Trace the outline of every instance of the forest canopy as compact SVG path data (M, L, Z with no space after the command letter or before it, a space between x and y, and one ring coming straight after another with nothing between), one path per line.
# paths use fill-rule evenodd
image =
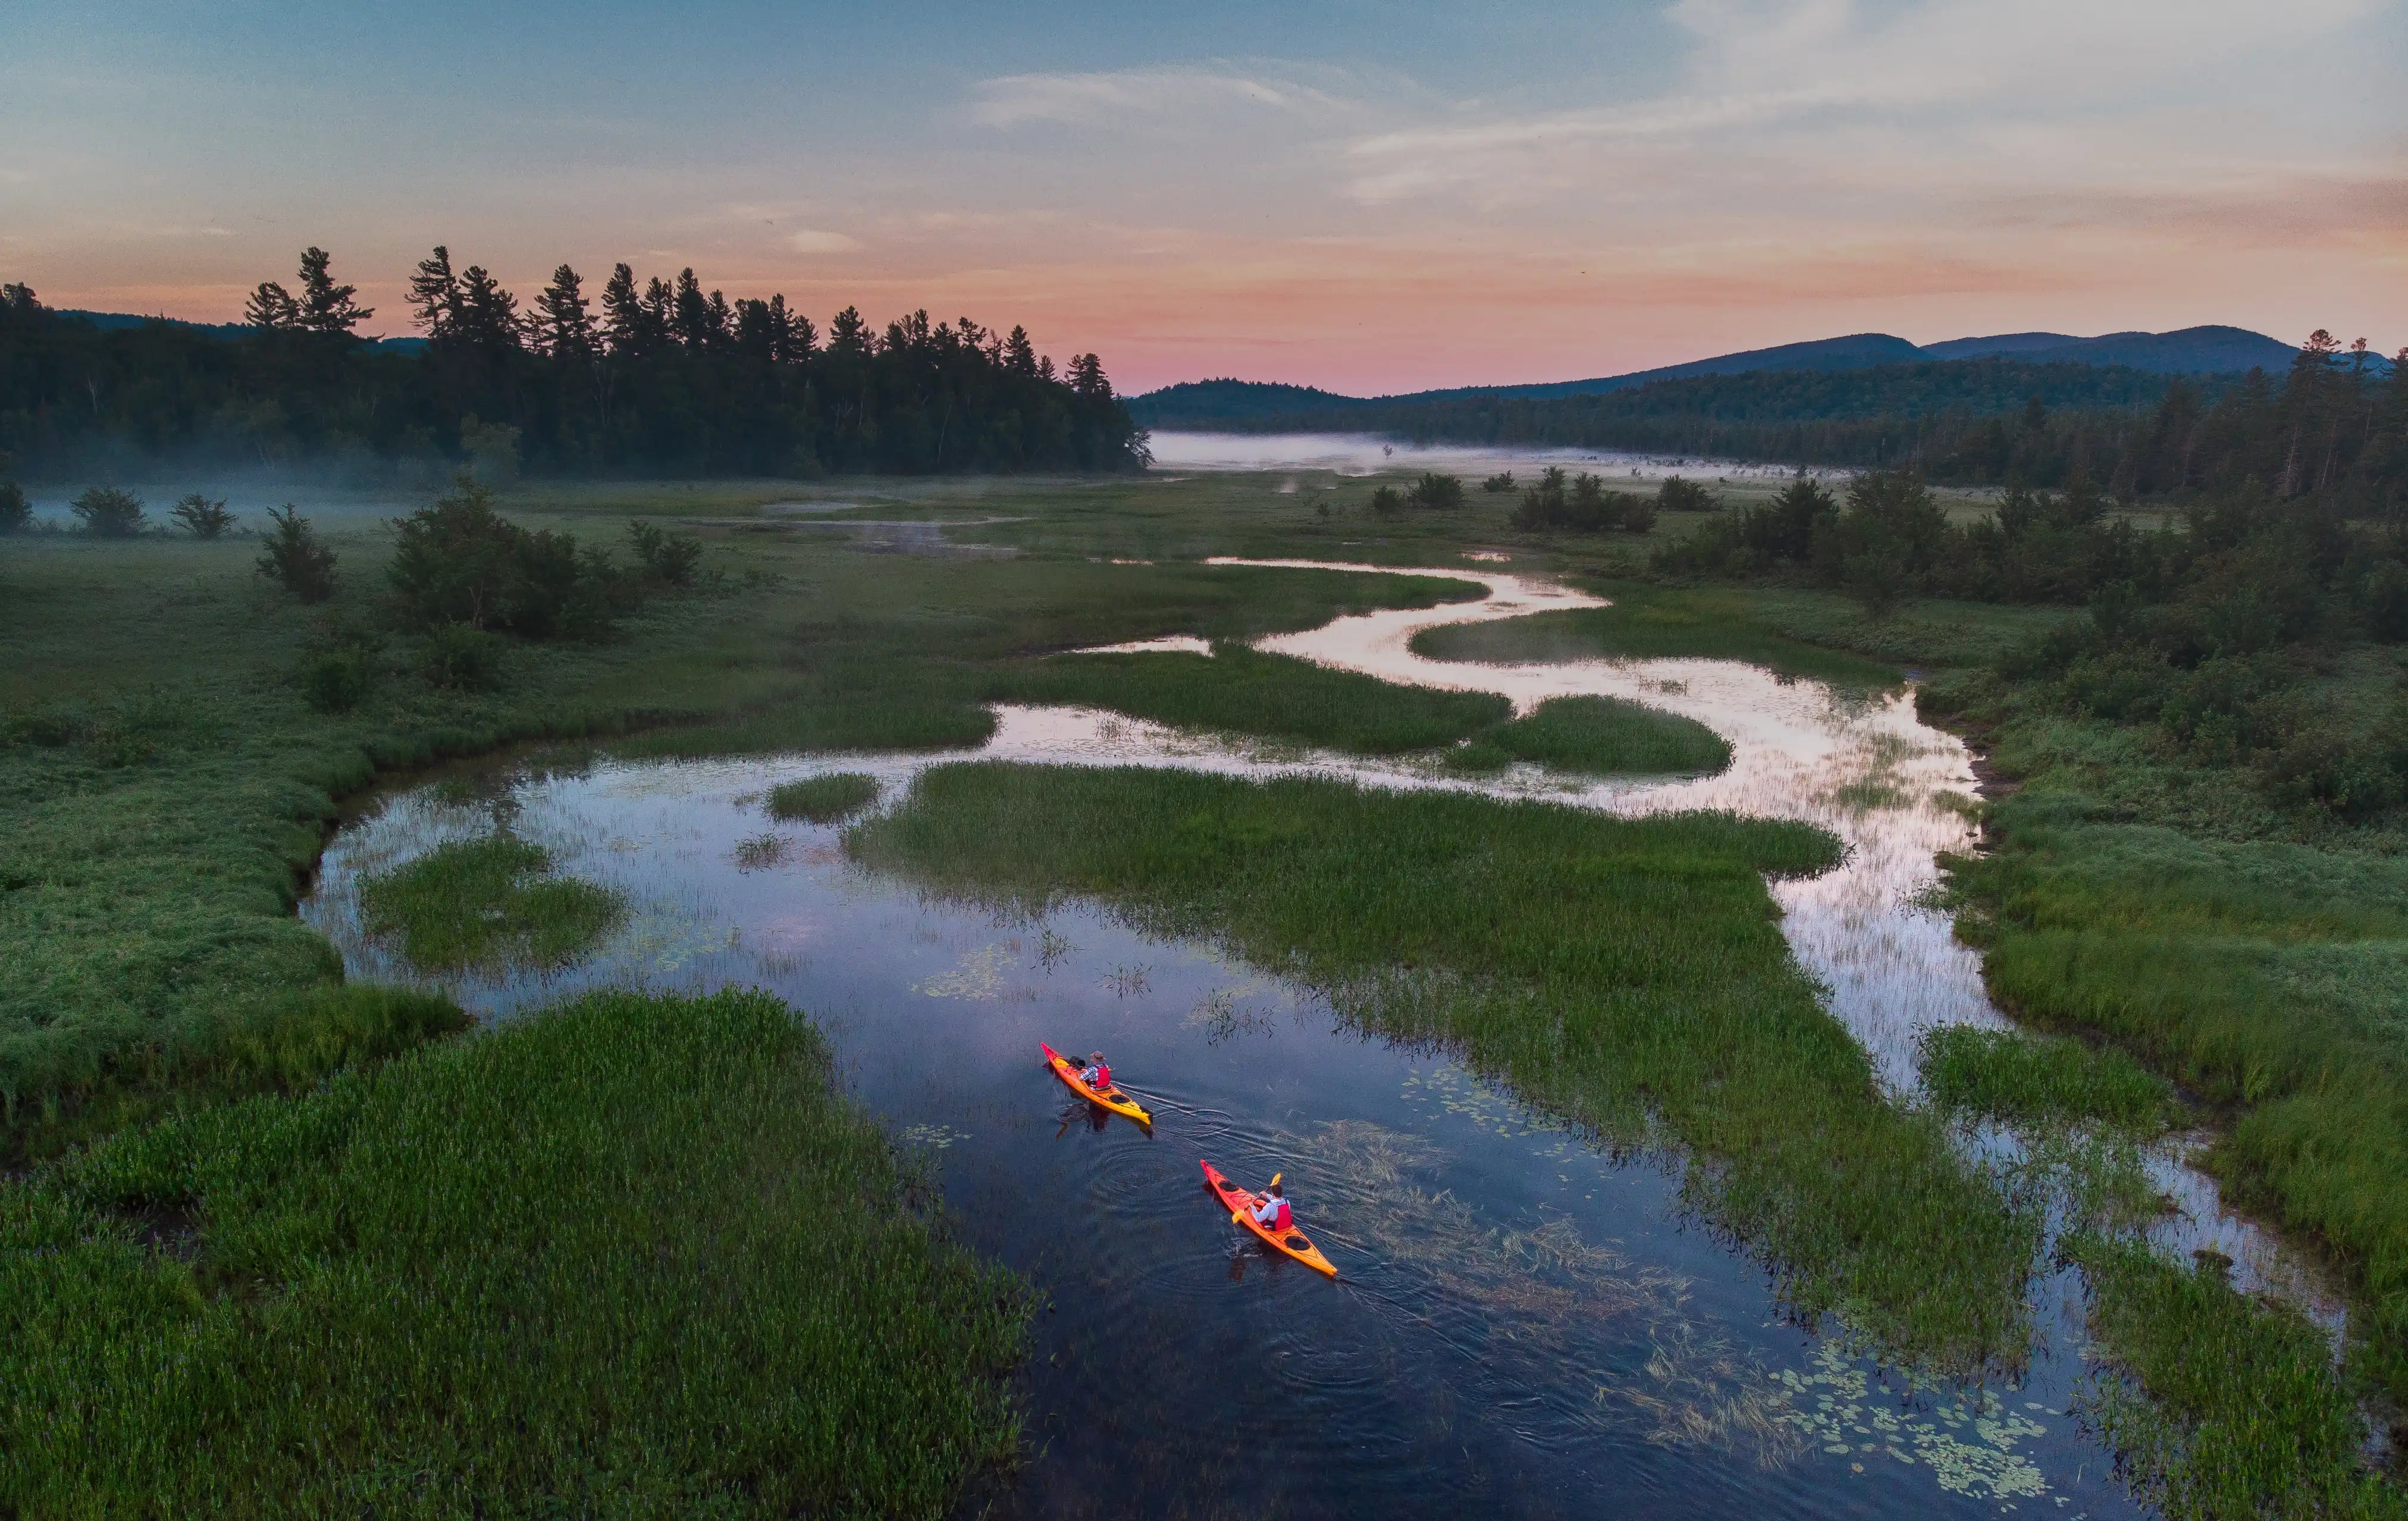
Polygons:
M253 291L237 337L165 320L110 330L47 309L24 284L0 286L0 448L27 477L68 476L128 455L194 465L468 461L489 473L808 476L827 472L1111 471L1142 467L1145 445L1093 352L1056 366L1018 326L1000 332L966 318L933 323L923 309L876 326L849 306L820 327L780 296L730 299L684 268L672 280L616 265L596 293L566 264L524 304L480 265L458 268L439 246L413 272L407 299L423 344L373 343L356 332L373 314L320 248L304 252L294 288L265 280Z

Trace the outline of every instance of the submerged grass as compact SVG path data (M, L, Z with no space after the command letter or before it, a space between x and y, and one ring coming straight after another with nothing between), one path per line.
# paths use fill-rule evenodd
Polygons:
M1864 1053L1821 1008L1790 957L1762 876L1824 870L1838 850L1830 837L1805 825L1703 814L1628 820L1544 805L1441 794L1393 795L1303 778L1260 785L1182 772L955 765L923 772L902 807L849 832L856 857L960 896L1032 911L1067 894L1103 899L1150 931L1214 935L1240 955L1315 985L1369 1027L1395 1039L1443 1042L1532 1102L1629 1147L1673 1141L1692 1154L1686 1183L1697 1206L1777 1267L1786 1301L1807 1317L1836 1310L1892 1349L1956 1370L2019 1358L2025 1339L2023 1284L2037 1244L2036 1227L1955 1154L1942 1121L1884 1102Z
M820 1036L773 997L732 992L695 1000L603 993L466 1041L440 1043L295 1098L260 1098L123 1135L0 1190L0 1514L98 1515L941 1514L971 1469L1010 1459L1016 1433L1002 1379L1020 1351L1025 1304L1013 1281L979 1264L908 1205L913 1191L881 1131L838 1097Z
M1747 661L1785 676L1822 681L1855 690L1894 687L1900 678L1896 667L1791 638L1703 595L1629 583L1614 583L1602 591L1613 599L1608 608L1559 610L1487 623L1440 625L1415 635L1411 648L1426 657L1448 661L1508 664L1583 660L1703 657Z
M837 823L870 806L878 798L880 788L875 778L863 773L840 771L779 784L768 794L768 811L776 819L824 825Z
M1603 696L1565 696L1542 701L1531 713L1487 733L1481 739L1515 759L1535 762L1556 769L1599 775L1711 774L1728 766L1732 753L1728 743L1701 723L1632 702Z
M2076 1040L1957 1026L1928 1029L1919 1045L1921 1078L1933 1099L1943 1107L1982 1117L2028 1125L2100 1125L2151 1134L2166 1127L2175 1109L2172 1086L2118 1050L2090 1046Z
M549 876L552 862L541 847L506 834L445 844L388 874L367 877L361 885L363 921L370 933L394 940L407 959L423 971L452 971L509 967L540 969L566 965L625 918L623 895L588 882Z
M1096 653L1067 655L1034 664L998 682L994 695L1020 701L1097 707L1164 724L1377 755L1434 748L1508 720L1512 707L1503 696L1403 686L1289 656L1263 653L1225 641L1209 656L1185 653Z

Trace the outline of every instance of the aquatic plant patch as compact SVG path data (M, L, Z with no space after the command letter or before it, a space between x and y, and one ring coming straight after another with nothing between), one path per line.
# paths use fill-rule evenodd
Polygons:
M1933 1100L1943 1107L1991 1119L2042 1125L2097 1124L2149 1134L2163 1128L2174 1112L2172 1087L2118 1050L2086 1045L2075 1040L1958 1026L1932 1027L1922 1037L1918 1055L1921 1077Z
M858 772L838 772L781 783L769 792L767 805L770 815L781 820L807 822L821 825L836 824L875 803L880 790L875 778Z
M1806 825L1698 813L1637 820L1451 794L1391 794L1301 777L1263 785L1184 772L961 764L923 771L901 807L848 832L855 857L958 897L1032 915L1064 896L1100 898L1150 934L1210 936L1261 967L1307 983L1372 1031L1407 1041L1441 1040L1530 1104L1626 1146L1670 1143L1687 1150L1689 1195L1704 1214L1748 1243L1779 1270L1784 1299L1808 1317L1836 1311L1900 1353L1959 1370L2018 1357L2025 1342L2023 1285L2038 1246L2037 1226L1957 1155L1940 1119L1884 1102L1864 1053L1821 1008L1783 942L1763 877L1817 872L1833 863L1837 841Z
M1598 775L1712 774L1728 766L1732 753L1728 742L1697 721L1617 698L1584 696L1552 698L1540 704L1531 713L1484 734L1474 742L1492 745L1515 759L1535 762L1555 769Z
M475 969L557 967L571 961L625 918L625 904L620 893L588 882L551 876L552 859L540 846L506 834L443 845L389 873L369 877L361 885L363 921L370 933L394 940L407 960L423 971L458 971Z
M1017 1436L1004 1377L1021 1354L1027 1302L1020 1284L951 1243L884 1135L833 1090L827 1047L811 1026L767 995L734 992L695 999L601 993L489 1033L433 1046L297 1096L255 1098L129 1132L0 1188L0 1505L7 1514L447 1516L467 1514L940 1515L973 1470L1010 1460Z
M1211 656L1182 653L1097 653L1063 656L1030 665L996 687L995 696L1022 701L1097 707L1168 725L1323 747L1360 754L1391 754L1444 745L1511 718L1511 704L1503 696L1405 686L1283 655L1265 653L1233 643L1222 643Z

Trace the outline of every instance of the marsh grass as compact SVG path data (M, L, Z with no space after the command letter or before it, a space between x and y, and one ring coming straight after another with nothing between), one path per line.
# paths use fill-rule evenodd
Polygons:
M391 872L364 879L360 895L363 921L369 933L394 940L404 956L423 971L565 966L625 918L624 896L589 882L552 876L550 855L534 843L506 834L443 845Z
M1511 718L1511 703L1500 695L1410 687L1284 655L1261 653L1226 641L1210 656L1183 653L1101 653L1061 656L1028 666L998 687L996 695L1021 701L1096 707L1167 725L1312 745L1360 754L1391 754L1444 745Z
M940 1515L972 1470L1010 1460L1017 1436L1004 1378L1020 1354L1027 1300L1015 1282L952 1244L881 1131L834 1091L825 1043L772 997L731 991L700 1000L601 993L483 1036L439 1043L294 1097L259 1098L124 1134L0 1189L0 1511L14 1515Z
M1896 667L1841 651L1800 641L1726 609L1677 592L1615 582L1603 591L1614 599L1611 607L1554 611L1487 623L1440 625L1414 636L1412 651L1429 658L1463 662L1506 664L1605 659L1722 658L1759 665L1783 676L1823 681L1842 688L1872 690L1896 686L1900 677Z
M2357 1405L2336 1376L2324 1332L2288 1308L2251 1301L2229 1286L2226 1265L2209 1256L2191 1269L2166 1260L2135 1241L2079 1234L2064 1243L2064 1254L2082 1268L2092 1287L2091 1330L2111 1362L2095 1382L2085 1413L2118 1454L2119 1469L2137 1494L2171 1516L2201 1521L2252 1521L2260 1517L2397 1518L2408 1513L2397 1490L2384 1485L2358 1461L2361 1425Z
M1531 1103L1627 1148L1671 1142L1690 1154L1685 1184L1694 1205L1778 1270L1784 1300L1804 1317L1836 1311L1893 1351L1957 1370L2016 1360L2025 1343L2023 1284L2038 1245L2037 1226L1958 1156L1940 1118L1884 1102L1864 1053L1823 1010L1788 954L1763 877L1825 870L1839 849L1831 837L1802 824L1698 813L1641 820L1450 794L1387 794L1310 778L1258 784L1182 772L963 764L923 771L903 805L848 832L853 854L940 891L1026 914L1067 896L1102 899L1149 933L1212 936L1236 954L1314 986L1369 1030L1401 1041L1442 1043Z
M1480 739L1516 759L1536 762L1555 769L1600 775L1648 774L1712 774L1728 767L1732 753L1728 743L1701 723L1633 702L1594 696L1555 697L1542 702L1528 715L1484 733Z
M767 811L777 819L824 825L835 824L873 805L880 793L879 782L867 774L839 771L779 784L768 793Z
M1933 1100L1942 1107L1983 1117L2027 1125L2103 1125L2133 1132L2155 1133L2166 1127L2175 1111L2172 1086L2121 1052L2066 1038L1959 1026L1932 1026L1921 1038L1918 1055L1921 1077Z

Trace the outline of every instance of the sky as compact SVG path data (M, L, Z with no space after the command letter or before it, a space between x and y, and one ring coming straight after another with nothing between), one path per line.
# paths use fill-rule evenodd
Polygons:
M324 246L390 334L408 332L402 282L436 243L528 296L566 260L596 287L615 261L664 275L687 266L732 297L780 293L819 317L852 303L878 322L914 309L1027 329L1053 354L1096 351L1123 392L1218 375L1367 393L1590 377L1841 333L1885 331L1918 341L2035 329L2084 334L2228 322L2294 341L2319 325L2393 352L2408 341L2408 0L1690 0L1563 5L1469 0L809 4L311 4L8 0L0 66L0 274L54 306L233 321L257 280L290 280L301 248Z

